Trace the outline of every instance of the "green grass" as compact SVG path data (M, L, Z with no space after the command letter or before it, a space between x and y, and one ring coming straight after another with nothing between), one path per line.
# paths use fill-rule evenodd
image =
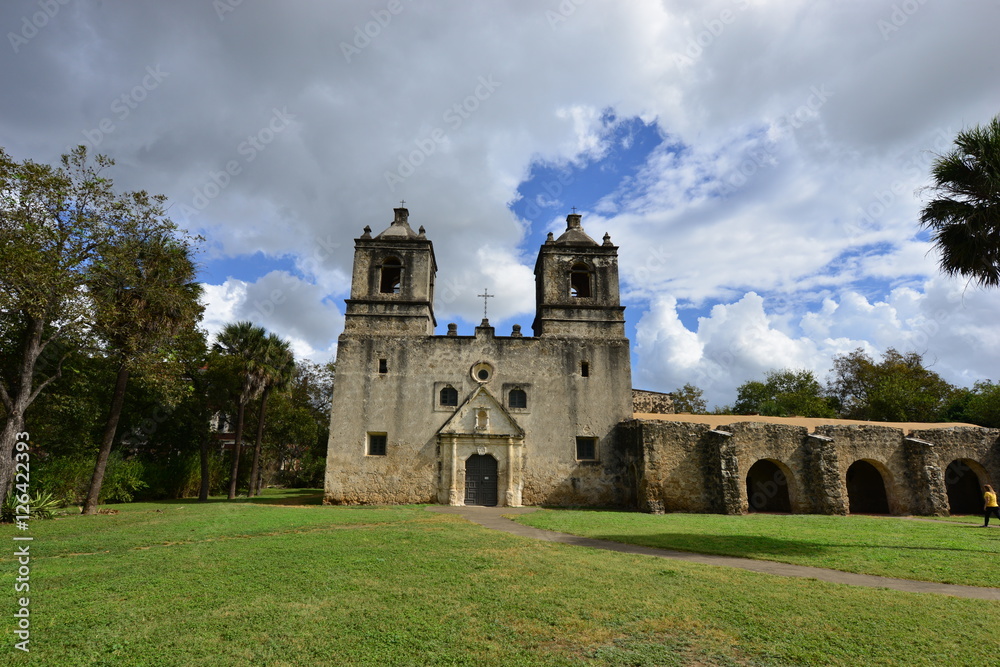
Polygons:
M949 523L886 517L752 514L744 516L681 514L653 515L633 512L546 510L517 517L518 522L531 526L589 537L660 548L734 556L827 568L850 572L955 584L1000 587L1000 529L978 529L981 522Z
M995 625L1000 603L843 586L535 541L481 528L455 516L430 513L420 507L338 508L287 504L317 500L314 494L273 494L260 501L118 505L119 514L32 522L31 605L31 655L12 650L15 564L9 547L0 551L0 590L7 591L0 628L0 662L40 665L587 665L981 664L984 656L1000 655ZM14 527L0 525L0 539L11 545Z
M921 519L927 519L937 521L959 523L965 523L978 525L982 525L984 519L982 514L977 514L975 515L954 515L946 517L934 517L936 516L921 517ZM1000 526L1000 522L995 517L991 517L991 526Z

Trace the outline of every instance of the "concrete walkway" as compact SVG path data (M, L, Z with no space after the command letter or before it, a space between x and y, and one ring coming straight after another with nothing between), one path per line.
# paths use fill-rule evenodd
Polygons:
M1000 600L1000 588L965 586L851 573L828 569L735 557L694 553L654 548L583 537L524 526L502 516L530 513L538 509L533 507L514 508L500 507L456 507L439 505L428 507L430 511L448 514L455 514L484 527L534 539L632 554L645 555L710 565L730 567L779 576L808 578L835 583L912 592L940 594L966 598Z

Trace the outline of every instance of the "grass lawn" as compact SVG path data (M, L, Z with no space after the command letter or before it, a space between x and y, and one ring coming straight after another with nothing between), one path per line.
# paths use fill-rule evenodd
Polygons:
M519 522L536 527L606 540L679 550L735 556L828 568L851 572L955 584L1000 587L1000 528L981 529L982 519L962 523L914 520L890 517L756 514L737 516L680 513L661 515L628 512L600 511L545 510L517 517Z
M978 525L982 525L984 519L982 514L978 514L974 515L954 515L947 517L938 517L930 516L921 518L931 519L937 521L962 523L966 523ZM995 517L991 517L991 526L1000 526L1000 522Z
M422 507L348 508L294 505L319 495L285 491L257 501L197 503L184 501L113 506L119 514L31 522L31 654L13 650L16 561L11 557L15 528L1 525L0 589L5 591L0 663L41 665L789 665L794 664L973 665L1000 654L996 624L1000 603L843 586L535 541L481 528L454 516L426 512ZM824 533L834 542L846 539L832 527Z

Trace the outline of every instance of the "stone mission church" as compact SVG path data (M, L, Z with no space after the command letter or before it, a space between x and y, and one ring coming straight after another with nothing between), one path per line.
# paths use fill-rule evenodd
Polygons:
M339 340L325 491L327 503L427 503L517 506L524 504L614 504L619 498L620 475L607 464L615 457L614 428L632 417L630 352L619 295L617 248L606 234L600 244L583 231L580 214L568 215L566 231L556 239L551 233L540 249L535 267L536 313L530 337L517 324L507 335L499 335L485 318L472 336L459 334L451 324L446 335L433 335L436 323L433 306L436 265L433 246L421 226L416 232L408 224L408 209L396 208L392 225L374 237L368 227L356 241L351 294L347 303L345 329Z
M664 396L631 389L630 349L620 303L617 248L606 233L599 244L583 230L580 214L568 215L566 231L541 245L535 266L536 312L530 337L518 326L500 336L485 318L472 335L460 335L451 323L446 335L436 335L433 305L436 265L433 247L423 228L411 229L406 208L396 208L391 226L373 237L368 226L356 241L351 293L347 302L345 328L339 340L324 495L326 504L576 505L629 507L652 512L677 511L737 514L747 512L930 514L981 512L980 485L1000 482L1000 431L966 426L849 423L831 419L812 425L727 416L712 424L697 416L652 414L670 412L669 406L649 407Z

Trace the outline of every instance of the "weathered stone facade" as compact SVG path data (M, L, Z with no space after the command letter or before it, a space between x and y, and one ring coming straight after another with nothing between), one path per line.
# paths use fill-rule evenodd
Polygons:
M338 352L324 498L328 504L440 503L513 506L543 504L630 507L652 512L704 512L734 514L756 511L835 514L876 513L941 515L981 511L980 487L1000 476L1000 431L976 428L917 429L910 432L884 425L825 423L814 428L761 421L741 421L723 425L632 418L634 413L664 415L673 411L669 395L631 389L630 350L619 298L617 251L606 234L601 245L585 234L578 215L568 215L566 232L557 239L550 234L536 260L536 314L531 338L516 325L509 336L498 336L485 318L473 335L459 335L453 324L446 335L434 335L433 299L436 264L430 239L409 227L407 209L399 208L390 227L373 238L368 227L356 242L352 287Z
M433 335L433 292L435 265L431 241L409 229L406 209L397 209L393 226L372 239L368 229L356 242L354 273L344 332L339 341L325 491L327 503L399 503L612 505L624 505L624 466L613 433L615 426L632 415L630 353L618 291L617 250L606 236L601 246L583 232L578 214L567 217L567 233L542 245L536 266L537 306L533 337L524 336L516 326L509 336L498 336L485 319L472 336L461 336L451 327L447 335ZM496 495L476 498L473 482L480 488L492 485ZM485 462L490 469L469 480L470 467Z
M705 424L632 420L619 428L633 488L628 496L640 510L655 512L703 512L736 514L751 511L838 514L854 513L939 514L978 512L981 508L980 485L993 482L1000 470L1000 430L962 427L916 430L906 434L902 429L875 425L868 426L831 424L817 427L813 433L799 426L744 421L713 429Z
M646 390L632 389L632 396L633 412L639 414L674 414L674 404L672 395L667 393L655 392Z

